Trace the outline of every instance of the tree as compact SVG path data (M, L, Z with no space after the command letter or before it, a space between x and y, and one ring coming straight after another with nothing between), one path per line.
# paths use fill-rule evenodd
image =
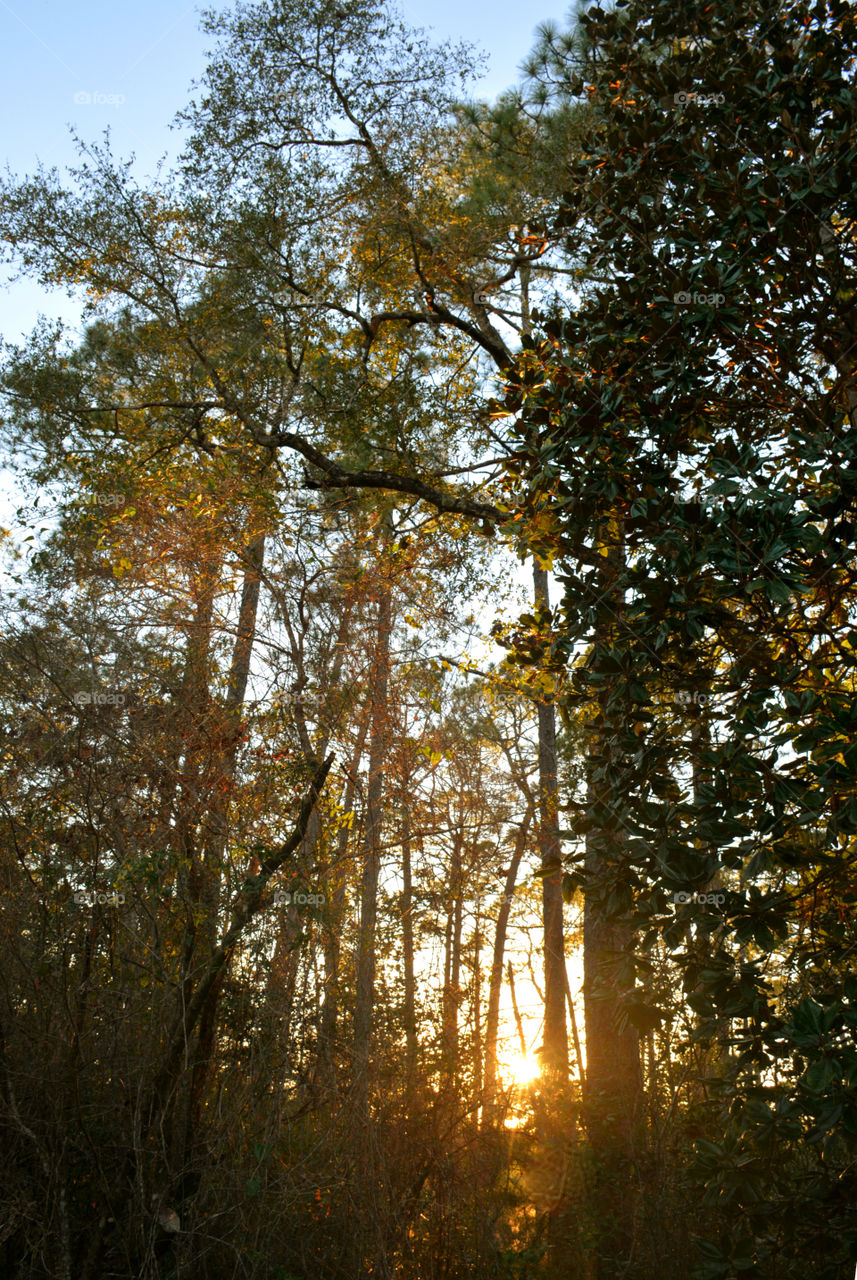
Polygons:
M696 1041L721 1061L705 1088L711 1110L698 1165L712 1204L728 1211L706 1230L699 1276L731 1276L750 1268L762 1275L837 1274L851 1250L839 1199L850 1162L828 1124L850 1114L838 1085L844 1028L851 1016L851 991L833 948L795 979L807 920L800 903L822 891L849 900L850 781L821 762L843 738L843 696L851 684L852 568L851 523L852 338L853 196L844 175L854 148L854 14L839 4L725 7L629 3L585 16L591 54L573 85L592 103L592 128L571 174L562 223L601 278L576 314L542 316L511 407L525 405L520 466L566 588L552 651L589 653L576 675L581 697L597 701L600 720L593 791L576 829L614 833L600 848L601 887L586 868L587 898L636 945L626 978L625 1018L643 1031L667 1013L652 998L649 955L661 939L681 971ZM801 1135L837 1157L836 1171L797 1191L809 1168L791 1146ZM603 1249L605 1275L630 1264L634 1240L627 1233L618 1250ZM831 1215L840 1228L819 1253L820 1214ZM827 1065L793 1062L795 1037ZM810 1019L828 1019L833 1042L822 1050ZM605 550L600 573L586 570L593 542ZM692 899L673 911L669 899L678 891Z

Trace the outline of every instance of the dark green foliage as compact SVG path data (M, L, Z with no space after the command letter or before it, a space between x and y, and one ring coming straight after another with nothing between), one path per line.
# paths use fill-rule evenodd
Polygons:
M590 102L591 116L560 216L572 250L583 255L591 279L578 309L543 318L506 405L521 414L521 447L514 465L536 525L532 544L556 555L565 596L553 622L551 654L576 661L568 707L598 707L589 796L578 808L575 831L609 830L622 851L604 859L601 883L575 878L635 929L638 965L628 1016L649 1019L646 958L662 944L681 971L695 1042L709 1058L704 1128L714 1141L701 1145L695 1169L706 1185L710 1216L700 1220L701 1277L834 1277L856 1258L853 1168L857 1155L853 1105L855 759L854 535L857 420L854 163L857 158L856 24L853 8L841 3L710 4L645 1L589 11L583 22L591 49L571 87ZM719 903L695 896L717 889Z

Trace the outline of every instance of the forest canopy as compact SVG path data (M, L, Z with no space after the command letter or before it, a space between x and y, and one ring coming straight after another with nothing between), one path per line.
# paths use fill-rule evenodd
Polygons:
M105 142L81 141L77 167L3 180L0 215L8 259L25 277L80 301L81 332L44 320L0 365L4 463L19 492L18 531L4 531L0 802L3 954L0 963L0 1271L14 1280L220 1280L424 1280L849 1280L857 1263L857 686L857 195L857 16L846 0L619 0L543 24L516 89L488 102L470 97L477 62L470 49L432 40L378 0L243 0L204 18L209 63L179 119L185 149L172 169L145 183Z

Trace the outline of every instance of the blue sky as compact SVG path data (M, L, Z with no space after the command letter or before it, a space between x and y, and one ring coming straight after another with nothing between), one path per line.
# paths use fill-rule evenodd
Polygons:
M190 84L204 69L205 38L198 25L199 3L184 5L178 0L90 0L84 5L55 0L0 0L0 114L7 164L20 176L32 171L40 160L47 168L75 163L69 124L85 139L98 140L109 125L117 155L137 154L139 173L151 173L164 152L175 154L179 138L168 129L175 112L186 103ZM516 82L518 65L530 49L536 24L545 18L561 18L565 8L529 11L506 0L499 6L489 0L403 0L401 7L408 22L433 29L436 36L473 41L489 55L489 71L479 91L489 97ZM0 290L0 335L13 342L30 330L40 312L74 320L77 305L62 294L48 295L27 281Z

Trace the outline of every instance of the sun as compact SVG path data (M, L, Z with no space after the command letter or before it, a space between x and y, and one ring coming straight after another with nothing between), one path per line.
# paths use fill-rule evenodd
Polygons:
M525 1085L530 1083L540 1075L540 1064L534 1056L521 1054L517 1054L510 1059L507 1070L513 1082L518 1085Z

